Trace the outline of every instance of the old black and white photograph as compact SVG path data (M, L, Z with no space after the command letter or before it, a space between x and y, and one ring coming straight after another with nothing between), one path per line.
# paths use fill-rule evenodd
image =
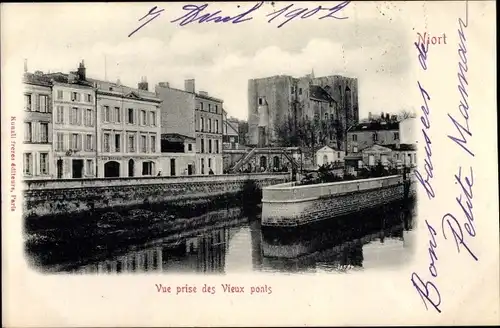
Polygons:
M250 38L251 30L242 28L219 35L212 26L193 23L181 30L160 31L154 20L127 37L124 23L108 27L105 35L74 34L63 40L59 26L72 19L61 13L43 27L45 34L57 31L58 37L42 47L55 46L53 57L24 58L23 179L25 252L33 269L46 273L110 274L140 272L189 273L276 272L318 272L368 270L372 266L400 265L412 258L411 235L416 220L414 170L417 163L416 106L405 101L405 83L408 78L410 43L404 44L404 33L394 29L379 43L377 34L366 36L366 29L384 29L384 23L376 20L360 23L353 20L343 23L342 34L330 28L305 34L297 22L268 32L267 38ZM390 93L380 94L382 84L390 88ZM280 5L259 3L272 9ZM152 13L164 14L158 6ZM318 24L312 20L300 24Z
M317 326L498 324L499 256L497 131L495 72L495 14L493 1L289 1L10 3L1 4L2 151L2 266L6 327L138 326Z

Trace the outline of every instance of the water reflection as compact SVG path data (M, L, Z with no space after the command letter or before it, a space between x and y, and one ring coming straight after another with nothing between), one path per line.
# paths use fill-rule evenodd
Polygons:
M415 204L394 204L345 218L328 220L299 229L269 229L261 227L259 217L251 217L235 226L218 228L206 228L189 237L181 237L177 240L159 240L122 255L113 255L107 260L85 266L75 270L82 273L158 272L171 273L227 273L256 271L291 272L345 271L370 268L382 265L398 265L411 257L411 238L415 213Z

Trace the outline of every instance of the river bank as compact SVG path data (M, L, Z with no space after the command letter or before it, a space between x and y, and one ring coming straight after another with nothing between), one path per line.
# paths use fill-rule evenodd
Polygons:
M86 260L82 254L93 254L93 257L105 257L109 254L128 250L131 245L143 244L156 239L195 230L200 227L221 224L227 224L243 215L252 216L260 210L259 205L262 193L260 188L255 183L247 183L241 192L210 196L196 199L150 204L146 202L140 205L121 207L110 210L100 209L67 215L60 214L41 218L36 216L27 217L24 222L25 250L30 260L30 264L36 268L58 267L67 263L82 263Z

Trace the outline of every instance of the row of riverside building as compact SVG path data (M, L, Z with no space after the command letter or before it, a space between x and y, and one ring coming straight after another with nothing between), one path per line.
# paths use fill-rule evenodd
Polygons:
M23 179L65 179L80 178L166 176L222 174L222 147L224 116L223 101L202 91L195 92L195 80L185 80L185 90L171 88L168 83L161 83L151 92L144 76L135 88L124 86L118 81L114 83L87 77L83 60L76 71L68 73L29 73L25 61L24 86L24 128Z

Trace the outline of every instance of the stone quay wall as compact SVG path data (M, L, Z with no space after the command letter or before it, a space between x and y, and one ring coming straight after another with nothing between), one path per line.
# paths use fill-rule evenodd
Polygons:
M292 227L322 220L354 213L367 209L379 206L403 199L404 193L404 183L401 175L385 177L301 186L297 186L292 182L263 188L262 211L262 226ZM414 183L411 179L410 196L415 194Z
M38 180L24 181L24 207L23 216L47 216L61 214L69 214L90 211L98 209L110 209L118 207L132 206L147 203L176 203L180 201L201 199L220 195L241 192L248 181L253 181L259 188L291 181L289 173L251 173L247 174L190 176L178 177L161 177L119 178Z

